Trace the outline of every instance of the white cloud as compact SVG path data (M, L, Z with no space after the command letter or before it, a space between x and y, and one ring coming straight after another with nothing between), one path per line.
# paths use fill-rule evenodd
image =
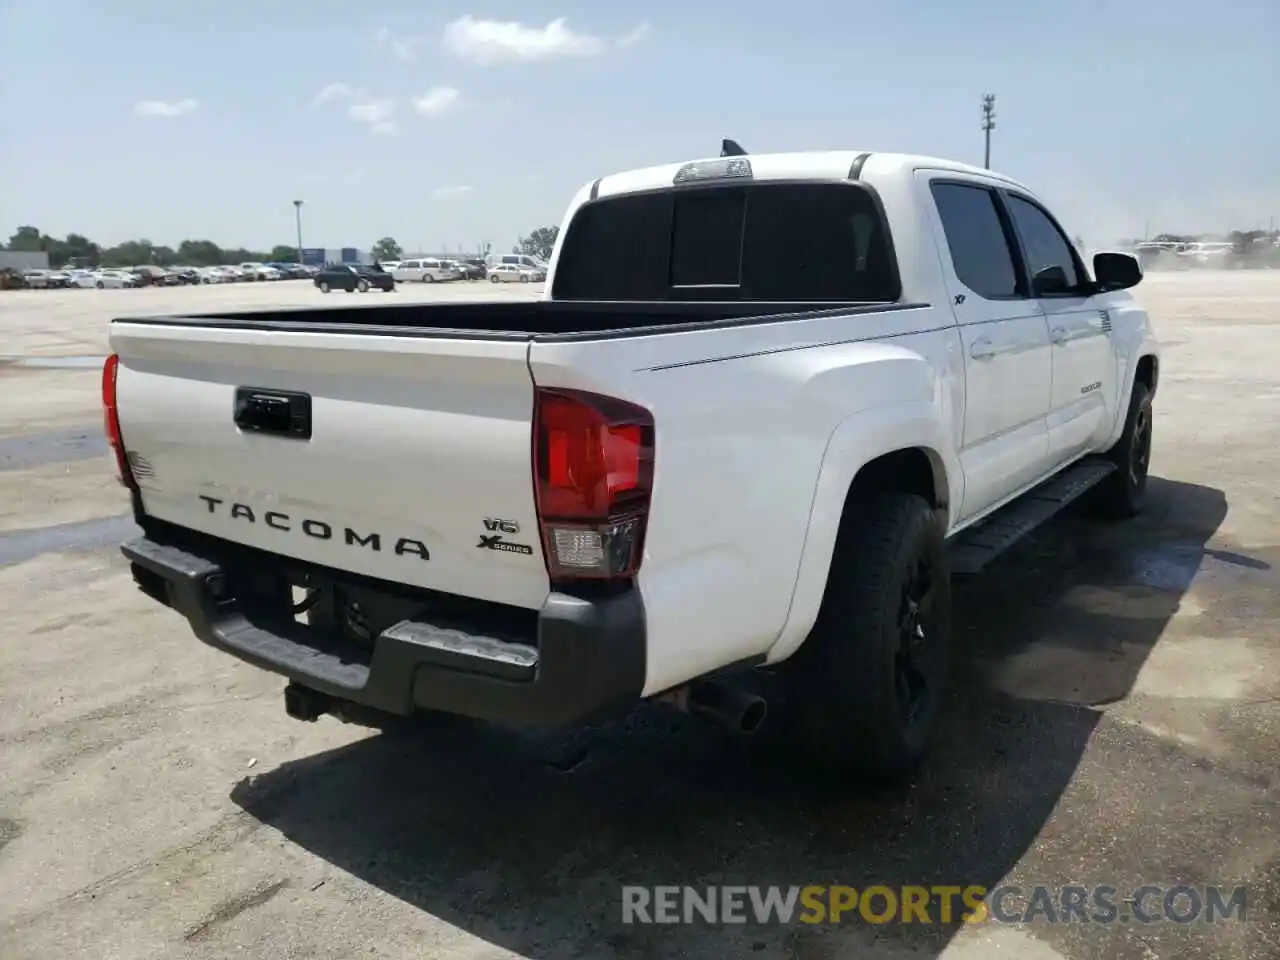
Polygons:
M338 82L328 84L319 91L313 99L311 103L312 108L317 108L332 101L351 97L354 93L346 84Z
M375 43L380 47L389 49L396 58L405 61L411 61L416 58L418 48L424 43L424 39L416 36L398 35L387 27L381 27L375 35Z
M653 32L651 25L647 22L642 22L621 37L616 41L619 47L629 47L640 43L647 39Z
M353 103L347 107L347 116L353 121L368 126L375 135L395 135L400 131L395 119L396 101L391 99L377 99Z
M187 98L175 101L167 101L155 100L143 101L134 105L133 112L139 116L174 117L193 112L199 107L198 100L191 98Z
M565 18L558 18L541 27L528 26L519 22L476 19L468 15L455 20L445 28L443 40L446 47L458 57L482 65L504 62L530 62L572 57L590 57L600 55L607 46L602 39L590 34L576 32L568 27Z
M431 197L438 200L453 199L459 198L467 195L473 192L473 186L461 185L459 186L448 186L435 189L431 193Z
M438 117L453 110L457 105L460 95L457 89L446 86L439 86L431 89L421 96L413 99L413 106L418 113L427 117Z

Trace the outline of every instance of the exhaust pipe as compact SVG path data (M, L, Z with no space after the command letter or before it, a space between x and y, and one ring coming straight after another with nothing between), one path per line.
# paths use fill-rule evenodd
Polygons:
M736 733L747 735L753 734L759 730L767 716L767 705L765 699L720 682L709 681L695 681L660 698L682 712L703 716Z

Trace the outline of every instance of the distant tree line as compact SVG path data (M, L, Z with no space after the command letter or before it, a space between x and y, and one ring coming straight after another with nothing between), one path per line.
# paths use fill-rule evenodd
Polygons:
M155 244L145 239L129 241L114 246L104 247L79 234L73 233L63 238L56 238L44 233L34 226L25 225L19 227L3 246L7 250L47 253L51 268L61 268L72 262L93 267L125 267L152 264L163 266L181 265L198 266L212 266L231 263L277 261L293 262L298 258L295 246L277 245L268 252L243 248L223 248L210 240L184 240L176 248Z

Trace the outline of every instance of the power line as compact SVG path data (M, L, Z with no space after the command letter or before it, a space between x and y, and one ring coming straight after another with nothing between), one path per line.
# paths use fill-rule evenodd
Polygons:
M996 98L994 94L984 94L982 98L982 127L985 139L984 167L990 170L991 132L995 127L995 119L994 106Z

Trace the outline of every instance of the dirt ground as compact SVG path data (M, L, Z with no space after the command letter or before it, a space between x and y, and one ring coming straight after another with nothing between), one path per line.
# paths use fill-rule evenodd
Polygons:
M768 749L657 709L574 735L533 737L460 722L395 736L285 717L280 680L200 645L182 620L136 592L116 547L132 530L101 439L98 368L109 317L316 302L320 294L294 283L173 290L0 293L0 605L7 623L0 653L0 957L15 960L255 956L313 958L660 958L842 960L1055 960L1271 960L1280 955L1280 515L1274 479L1280 469L1280 273L1151 275L1136 292L1156 316L1165 345L1148 513L1133 523L1107 528L1070 515L1047 528L957 595L962 649L946 736L929 770L911 789L873 794L796 780ZM1205 924L835 925L623 925L622 885L802 884L1111 885L1123 894L1144 884L1248 886L1246 921ZM472 285L398 293L399 297L535 296L538 290Z

